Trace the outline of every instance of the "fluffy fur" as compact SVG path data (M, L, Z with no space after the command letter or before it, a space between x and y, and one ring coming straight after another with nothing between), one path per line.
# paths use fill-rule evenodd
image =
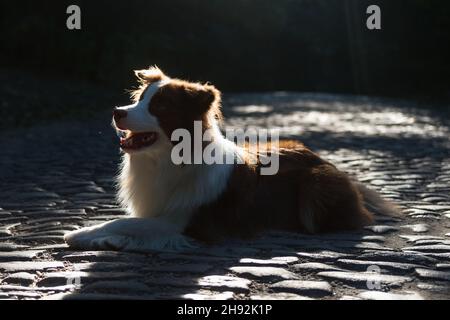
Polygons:
M122 142L123 156L120 174L118 178L118 197L123 207L129 211L131 217L71 232L65 238L69 245L86 249L113 249L135 251L162 250L179 250L193 246L190 238L209 243L217 242L230 237L249 238L269 229L309 233L319 233L358 229L372 222L372 215L367 208L383 213L393 212L397 209L385 201L376 193L353 181L344 173L296 141L281 141L278 151L280 162L280 170L275 176L260 175L261 163L252 163L248 160L258 156L226 139L219 129L222 116L220 109L220 93L213 85L196 83L170 78L159 69L154 67L135 72L141 84L132 94L133 104L115 110L113 125L125 136ZM175 165L171 159L171 151L174 145L170 138L174 130L180 128L194 132L193 121L202 121L202 131L211 129L213 145L239 164L195 164Z

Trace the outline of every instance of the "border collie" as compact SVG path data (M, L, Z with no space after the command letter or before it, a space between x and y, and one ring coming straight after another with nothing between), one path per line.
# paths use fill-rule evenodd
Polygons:
M67 233L65 239L70 246L83 249L110 249L145 252L151 250L180 250L193 246L192 239L205 243L215 243L228 238L251 238L266 230L275 230L313 234L355 230L372 223L372 211L384 214L394 213L396 209L392 204L382 199L376 192L366 188L311 151L299 142L281 140L276 150L268 146L259 147L258 152L268 148L279 156L279 169L276 175L261 175L262 161L249 161L259 158L245 146L240 146L225 138L220 130L221 114L221 93L211 84L194 83L168 77L157 66L134 72L142 85L132 93L134 103L128 106L115 108L113 112L113 125L121 135L120 146L123 152L122 163L118 180L118 199L131 216ZM180 128L194 132L194 121L201 121L203 131L210 130L212 139L201 147L213 146L228 157L239 160L233 164L174 164L170 156L175 145L171 138L174 131Z

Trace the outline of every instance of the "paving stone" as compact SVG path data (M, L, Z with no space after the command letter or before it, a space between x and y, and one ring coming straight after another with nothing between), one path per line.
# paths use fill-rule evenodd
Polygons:
M21 236L15 236L14 238L15 240L26 241L35 241L48 243L48 242L52 243L63 242L64 240L62 235L57 236L53 235L33 235L29 234L31 235Z
M159 286L181 288L189 287L196 288L208 288L216 290L220 289L237 292L248 292L251 281L244 278L219 275L212 275L200 277L171 276L167 275L163 276L157 276L145 277L145 283L151 286Z
M11 216L11 212L4 211L0 211L0 218L4 218L9 217Z
M190 253L200 255L204 255L224 257L251 257L259 254L260 250L251 248L244 248L228 247L225 243L222 247L213 247L199 248L191 251Z
M324 296L332 294L332 287L328 282L324 281L314 281L292 280L286 280L284 281L278 282L271 285L270 284L270 288L276 291L290 292L302 295L309 296Z
M277 279L286 279L286 280L299 278L293 273L285 269L276 267L242 267L236 266L238 267L231 267L230 270L235 273L241 276L245 276L260 279L274 280Z
M338 300L363 300L362 298L348 295L345 295L343 296Z
M158 295L127 295L123 294L93 293L57 293L59 294L48 295L42 298L42 300L152 300L160 298Z
M422 245L433 245L437 244L446 245L450 245L450 240L442 239L429 239L425 240L418 240L413 244L417 246Z
M243 258L239 260L239 263L243 265L256 265L277 266L286 266L291 263L298 261L298 257L274 257L270 259L261 259L247 258Z
M344 258L353 256L351 254L333 251L329 251L323 250L324 251L314 252L297 252L297 255L302 258L306 258L316 260L327 261L331 260L335 260L339 258Z
M426 283L422 282L418 283L417 286L420 289L435 292L440 293L445 295L449 295L450 293L450 291L449 286L447 282L437 282L435 281L431 283Z
M309 297L291 293L273 293L271 294L261 294L251 295L250 298L252 300L313 300L313 299Z
M400 237L407 240L409 242L414 242L422 240L441 240L445 238L429 235L399 235L399 237Z
M11 236L11 231L9 229L5 228L0 228L0 238L4 237L8 237Z
M72 265L73 271L112 271L127 270L127 271L135 269L142 269L146 264L137 263L111 262L86 262L84 263L76 263Z
M36 232L57 231L66 233L67 231L77 230L79 227L75 225L66 224L62 224L58 222L53 222L51 223L47 223L43 225L35 225L31 226L27 225L21 225L20 227L16 228L16 232L20 233L31 232Z
M201 286L219 288L226 288L235 290L238 289L245 291L249 289L249 284L250 286L251 281L243 278L217 275L212 275L208 276L205 276L198 279L198 284Z
M38 282L38 286L58 286L72 284L78 282L84 285L84 284L102 279L106 280L127 279L140 278L141 274L133 272L94 272L72 271L65 271L63 272L54 272L45 274L44 278Z
M406 251L410 251L429 252L443 252L445 253L450 252L450 245L415 245L417 246L408 247L404 247L403 250Z
M4 272L12 272L10 273L25 271L34 271L38 270L41 271L49 269L60 268L64 268L64 263L57 261L32 261L34 262L26 261L20 262L6 262L0 263L0 270Z
M316 275L332 280L335 280L359 287L367 287L367 283L380 283L380 285L395 286L399 286L406 282L414 280L410 277L384 274L378 274L371 272L351 272L329 271L324 272L320 272Z
M395 262L381 261L358 260L348 259L337 259L337 264L347 269L363 271L366 271L369 267L373 266L377 266L383 270L395 271L404 273L407 271L413 270L415 268L420 267L420 265L415 264Z
M439 271L421 268L417 268L416 270L415 268L416 273L422 278L426 278L440 280L450 281L450 271Z
M358 260L383 261L387 261L417 264L423 265L430 264L434 264L438 262L436 259L425 255L419 252L402 252L396 251L386 252L376 251L374 252L366 252L358 256Z
M8 285L10 284L2 285L4 284L0 285L0 289L4 291L34 291L43 293L46 292L54 292L65 291L74 290L76 286L72 285L68 285L49 287L36 287L32 286L14 285Z
M326 271L342 271L344 270L340 268L332 265L318 262L311 262L307 263L296 264L291 267L291 268L297 272L307 271L311 272Z
M419 293L415 292L407 291L400 293L394 293L378 291L366 291L359 294L359 297L363 299L372 300L422 300L424 299Z
M19 291L11 291L6 295L9 297L14 297L18 299L23 299L21 298L30 299L37 299L43 296L42 295L42 294L37 292Z
M233 299L234 295L234 293L230 291L220 292L199 291L195 293L184 294L179 297L183 299L194 300L229 300Z
M365 242L356 243L341 241L339 242L332 243L334 247L340 249L344 248L351 249L364 249L371 250L390 251L395 250L389 247L383 246L377 243Z
M120 290L121 294L129 291L131 292L140 293L144 292L151 293L151 288L145 284L141 282L128 280L129 281L111 281L107 280L105 281L97 281L87 285L83 286L83 292L95 291L112 290Z
M429 226L426 224L413 224L411 225L403 225L402 228L407 228L413 231L413 232L422 233L427 232L429 230Z
M287 264L292 264L300 260L299 259L299 258L295 256L275 256L270 259L273 261L281 261Z
M204 263L218 262L225 263L230 261L230 257L211 256L193 255L189 254L175 253L177 254L169 253L158 253L158 258L159 258L165 261L172 261L195 262L206 262ZM238 262L237 260L236 263Z
M377 242L382 243L386 241L386 237L385 236L377 235L365 235L360 239L363 241L373 242Z
M123 215L127 213L126 212L124 209L120 208L117 208L113 207L112 208L100 209L96 210L96 213L99 214L119 215Z
M422 254L428 257L429 257L433 258L439 261L448 262L450 262L450 253L448 252L437 252L439 253L433 252L422 252Z
M379 245L378 243L370 242L360 242L352 240L337 240L335 241L331 240L309 239L278 239L274 240L276 244L291 247L293 247L297 249L301 248L316 249L326 250L347 249L361 249L384 250L392 250L391 248Z
M390 232L397 231L398 229L397 227L385 225L373 225L371 226L366 226L365 229L369 230L375 233L382 234Z
M54 251L63 250L68 248L68 245L65 243L61 244L53 244L43 245L39 245L35 247L34 248L34 249L41 250Z
M29 251L24 251L4 252L0 252L0 262L9 261L22 261L31 260L37 256L38 254L44 252L41 250L27 250Z
M416 205L415 208L432 211L442 212L440 211L450 210L450 205Z
M36 275L30 273L24 272L20 272L16 273L13 273L9 275L4 279L0 282L0 283L5 284L5 283L10 284L15 284L22 285L26 286L31 284L35 281L36 277Z
M72 266L74 271L100 271L135 270L139 270L143 272L150 272L193 273L204 273L213 267L207 264L194 264L190 263L176 264L160 264L158 265L146 263L140 263L136 262L132 263L128 262L88 262L84 263L77 263Z
M81 217L75 216L66 216L62 217L60 216L57 218L59 222L69 222L71 223L80 222L80 223L84 221L85 220ZM55 217L44 217L46 218L29 219L26 221L30 224L38 224L42 223L51 222L55 220Z
M85 251L83 252L76 252L62 255L61 259L72 261L70 262L89 261L95 262L100 261L105 262L109 261L113 262L122 261L141 261L146 259L145 255L138 254L125 252L107 251Z

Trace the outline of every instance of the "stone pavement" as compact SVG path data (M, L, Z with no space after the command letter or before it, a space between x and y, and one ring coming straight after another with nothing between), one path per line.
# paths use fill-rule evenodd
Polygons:
M360 97L277 93L259 95L244 94L228 96L225 102L227 125L240 127L248 125L279 128L284 136L298 138L346 171L401 205L404 210L404 218L377 217L376 224L361 232L315 236L272 232L250 242L233 241L218 247L203 247L180 254L163 253L139 254L106 251L96 252L73 251L64 244L63 235L67 231L125 216L115 202L114 183L119 158L118 141L109 125L109 112L87 121L57 123L3 132L0 138L0 299L59 299L64 298L87 299L155 299L174 298L197 299L450 299L450 126L431 113L390 101L381 101Z

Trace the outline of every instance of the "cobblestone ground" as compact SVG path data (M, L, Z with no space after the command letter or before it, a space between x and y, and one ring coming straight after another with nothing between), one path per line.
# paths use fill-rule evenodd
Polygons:
M67 231L125 216L115 202L114 183L119 157L117 140L109 124L109 114L101 114L99 118L81 122L56 123L46 126L7 131L0 136L0 299L120 298L159 299L165 298L216 299L423 299L450 298L450 128L437 117L412 108L361 98L315 95L289 95L280 93L263 95L231 95L225 102L228 126L253 125L281 129L283 136L299 138L326 158L399 204L404 210L404 218L377 217L376 224L360 232L319 236L306 236L299 234L271 233L249 242L232 242L216 247L203 247L180 254L156 253L146 255L107 251L95 252L73 251L64 244L63 235Z

